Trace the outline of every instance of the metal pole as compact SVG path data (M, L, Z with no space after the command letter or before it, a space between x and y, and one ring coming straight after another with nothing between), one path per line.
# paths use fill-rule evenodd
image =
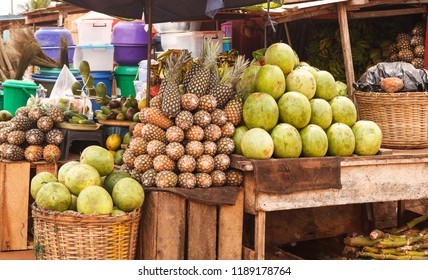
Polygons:
M145 19L145 23L148 24L148 38L147 59L147 69L146 90L146 107L149 107L150 99L151 99L150 92L150 87L151 67L151 62L152 54L151 56L152 48L152 0L148 0L148 1L147 22Z

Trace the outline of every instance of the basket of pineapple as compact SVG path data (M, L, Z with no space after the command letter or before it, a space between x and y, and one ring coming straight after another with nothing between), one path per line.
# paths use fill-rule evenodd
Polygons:
M126 172L114 171L113 156L105 149L98 146L89 146L82 152L80 161L69 161L60 167L57 176L48 172L41 172L34 176L30 183L31 196L36 200L32 205L32 216L34 220L34 253L37 259L52 260L104 260L135 259L139 224L142 215L141 210L144 200L144 191L141 185Z

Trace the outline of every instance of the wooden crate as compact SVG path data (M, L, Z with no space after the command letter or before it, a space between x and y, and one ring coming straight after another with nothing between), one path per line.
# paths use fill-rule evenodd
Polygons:
M238 260L242 259L242 239L244 194L243 189L240 189L234 205L204 204L184 197L174 193L159 191L153 191L147 192L143 208L143 212L139 251L137 259L154 260Z
M20 161L16 162L0 162L0 251L27 250L29 222L29 206L32 199L29 189L31 180L34 175L44 171L55 173L56 169L55 165L44 162L31 163L26 161Z

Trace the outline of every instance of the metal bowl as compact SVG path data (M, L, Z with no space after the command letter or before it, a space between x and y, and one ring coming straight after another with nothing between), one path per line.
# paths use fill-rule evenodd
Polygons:
M185 32L190 31L190 22L165 22L167 23L162 23L154 24L155 29L160 33L164 33L181 32Z

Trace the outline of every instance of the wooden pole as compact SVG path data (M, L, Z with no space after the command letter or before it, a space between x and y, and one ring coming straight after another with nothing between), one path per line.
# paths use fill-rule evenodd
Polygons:
M146 106L149 107L150 99L151 99L150 92L150 86L151 68L151 64L152 54L151 56L152 48L152 0L148 0L148 6L147 21L145 20L146 23L148 23L148 40L147 61L147 66L146 93Z
M355 76L354 72L352 56L350 39L348 23L346 7L346 4L342 3L338 3L337 10L338 8L338 18L340 29L340 33L344 63L345 69L346 79L348 90L348 95L351 100L355 102L352 85L355 81Z

